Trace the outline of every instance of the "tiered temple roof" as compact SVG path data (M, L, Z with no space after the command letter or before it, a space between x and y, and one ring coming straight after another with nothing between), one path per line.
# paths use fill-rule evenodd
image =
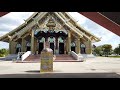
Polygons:
M55 18L59 20L58 21L62 24L65 29L70 30L75 33L75 36L83 37L84 39L84 37L92 41L92 42L96 42L100 41L100 38L97 37L90 32L88 31L77 23L77 21L67 12L36 12L32 14L29 18L25 20L25 23L24 23L10 32L0 37L0 41L9 42L9 39L16 40L22 37L23 36L30 34L28 33L31 29L32 27L32 29L36 27L33 26L38 26L37 30L38 29L44 29L42 28L41 28L40 24L45 20L43 19L49 15L47 14L52 14L52 15L57 17Z

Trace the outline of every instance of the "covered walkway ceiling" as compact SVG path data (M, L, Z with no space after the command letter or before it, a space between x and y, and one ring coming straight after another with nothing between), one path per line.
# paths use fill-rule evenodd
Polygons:
M95 22L107 29L112 32L118 35L119 37L120 35L120 12L78 12L81 14ZM2 16L10 12L0 12L0 16Z

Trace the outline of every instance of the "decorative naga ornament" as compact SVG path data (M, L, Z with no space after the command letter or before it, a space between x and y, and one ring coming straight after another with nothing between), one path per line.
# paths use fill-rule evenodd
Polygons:
M12 40L12 36L8 35L9 40Z
M50 32L53 31L55 30L53 29L57 26L56 25L52 17L49 18L51 19L49 19L47 24L45 25L48 27L49 27Z

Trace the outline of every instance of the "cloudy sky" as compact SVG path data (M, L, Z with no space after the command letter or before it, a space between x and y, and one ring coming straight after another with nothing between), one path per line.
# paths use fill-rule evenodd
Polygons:
M93 43L97 46L105 44L111 44L113 47L114 48L118 46L119 43L120 45L120 37L117 35L113 33L99 25L85 17L76 12L69 12L73 18L75 18L78 23L83 27L98 37L101 38L101 41L96 43ZM24 20L31 16L34 13L32 12L12 12L2 17L0 17L0 36L4 35L17 27L23 23L24 23ZM3 48L9 48L9 44L4 42L1 42L0 40L0 49Z

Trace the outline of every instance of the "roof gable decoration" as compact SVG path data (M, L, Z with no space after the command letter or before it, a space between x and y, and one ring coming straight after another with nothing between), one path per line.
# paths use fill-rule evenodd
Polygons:
M61 26L60 27L60 23L59 23L55 20L55 17L54 19L58 26L55 28L60 29L60 28L63 29L66 27L70 28L68 29L74 32L80 36L81 37L85 36L87 38L91 40L92 39L96 40L94 41L99 41L99 38L98 38L89 32L87 32L84 28L81 28L81 26L77 24L75 20L66 12L65 11L63 15L63 12L53 12L54 15L57 15L55 16L61 20L60 22L61 22L65 24ZM42 25L39 24L39 20L40 22L44 16L45 17L46 14L48 14L48 12L39 12L41 13L35 12L32 16L31 14L31 18L30 16L26 21L25 19L25 23L21 25L17 28L5 35L1 37L0 36L0 40L3 40L3 38L7 38L8 34L10 37L15 31L16 33L11 37L14 38L17 36L21 36L31 28L35 26L36 24L41 30L41 28L45 27L43 28L46 28L45 25L43 25L43 27L42 26ZM93 37L91 39L87 34L89 34ZM71 23L70 21L71 19L74 23ZM22 27L23 27L22 29L18 29ZM85 33L81 32L84 31L85 32L87 33ZM48 21L50 18L49 16ZM43 24L45 24L47 21L44 23ZM73 24L75 23L75 25ZM77 28L78 27L80 28ZM82 29L82 31L81 30Z
M89 36L87 36L85 33L82 32L82 31L77 28L78 27L73 25L74 24L69 22L71 20L72 17L71 16L69 16L70 18L67 18L64 15L63 16L61 12L58 12L58 13L55 12L56 15L59 16L59 17L65 23L65 25L67 25L70 28L71 31L73 31L78 34L80 37L83 37L83 34L85 37L88 38L89 40L91 40L91 38L89 38ZM74 21L74 23L77 23ZM95 40L97 40L96 38ZM61 14L59 15L59 14ZM61 16L60 15L61 15ZM76 30L76 31L75 31Z
M74 27L80 31L82 31L84 32L83 35L89 34L88 35L93 37L88 39L92 40L90 39L94 40L93 39L96 41L100 41L100 38L99 38L84 28L85 27L80 26L80 24L78 24L76 20L67 12L66 11L66 15L70 18L71 18L71 19L74 23L75 25L72 26ZM81 33L82 33L83 32L81 32Z
M49 20L51 20L51 17L56 25L54 28L54 30L56 33L60 31L62 31L66 33L67 35L67 29L66 31L65 27L62 27L64 26L60 24L54 17L50 16L41 24L39 24L39 28L35 30L36 32L43 31L45 32L49 30L49 29L48 25L47 27ZM53 22L52 21L52 23L53 23Z
M15 29L5 35L4 34L1 38L0 36L0 40L3 40L5 37L6 39L9 34L11 37L14 32L18 32L21 31L22 32L23 31L24 32L28 30L28 28L30 28L34 26L35 22L33 19L29 24L28 22L36 15L34 14L38 14L36 13L34 13L31 17L27 19L25 23L24 23ZM40 14L36 17L39 21L40 18L38 17L43 17L43 15L47 14L44 12L43 12L39 13ZM14 33L13 38L18 35L15 34ZM20 28L23 27L22 29ZM27 24L26 25L26 23L27 23ZM26 26L27 26L27 27L26 28Z

